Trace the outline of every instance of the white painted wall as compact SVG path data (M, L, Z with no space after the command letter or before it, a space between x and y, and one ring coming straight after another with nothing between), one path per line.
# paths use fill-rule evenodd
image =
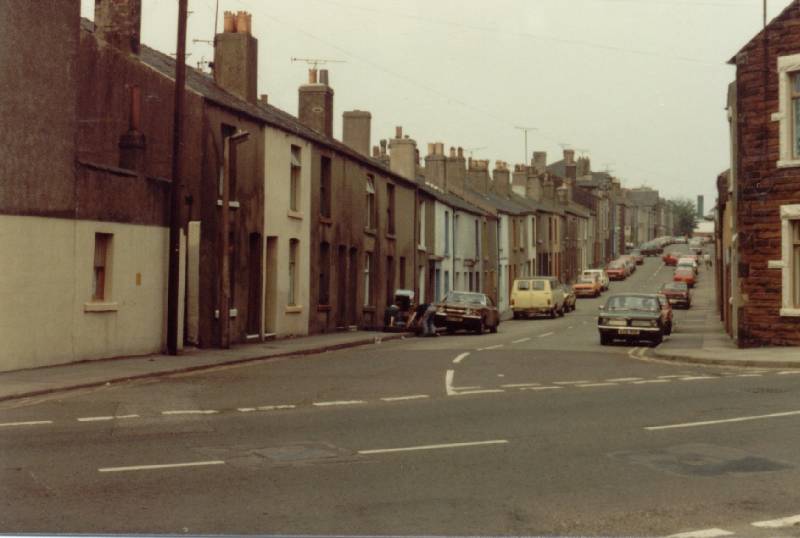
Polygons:
M264 305L274 304L275 312L274 318L275 322L274 332L278 337L308 334L309 307L310 255L311 146L303 139L289 135L277 129L265 128L265 199L264 250L266 259L266 237L277 236L277 299L272 303L265 298ZM291 145L299 146L301 150L301 164L299 202L299 210L296 214L290 211ZM289 306L289 256L291 239L298 239L297 266L296 307ZM263 280L266 288L268 265L263 263L265 274ZM262 320L269 317L265 311Z
M0 251L7 253L0 262L0 371L60 364L80 360L159 353L164 349L166 334L166 295L168 259L168 229L164 227L37 217L0 216ZM95 233L113 234L107 271L110 292L101 305L92 302L92 288Z

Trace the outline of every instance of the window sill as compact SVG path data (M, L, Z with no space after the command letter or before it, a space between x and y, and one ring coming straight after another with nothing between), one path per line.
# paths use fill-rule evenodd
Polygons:
M777 161L777 168L787 168L800 167L800 159L791 159L787 160L781 160Z
M319 221L320 223L325 225L329 225L329 226L333 224L333 222L332 218L323 216L319 216Z
M396 240L396 235L393 233L391 233L387 232L385 236L387 237L385 238L392 240Z
M332 309L331 305L317 305L317 311L320 312L328 312L332 310Z
M294 219L301 220L305 217L304 216L303 212L295 211L291 209L287 211L287 217Z
M299 305L290 305L285 307L285 313L289 314L293 314L302 313L303 309L303 306Z
M781 308L780 311L780 316L783 317L800 317L800 308Z
M427 250L425 246L423 245L418 245L417 247L418 251L423 252L427 252Z
M88 302L84 304L84 312L116 312L119 308L119 304L115 302Z
M375 228L371 228L365 227L364 229L364 233L368 235L375 236L377 235L377 231Z

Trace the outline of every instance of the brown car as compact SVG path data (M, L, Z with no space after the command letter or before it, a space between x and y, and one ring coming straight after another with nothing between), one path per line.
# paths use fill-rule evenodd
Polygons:
M489 297L482 293L458 291L450 291L442 302L437 305L437 311L435 317L435 326L445 328L450 333L460 329L469 330L481 334L488 328L493 333L497 332L500 322L500 316L498 310Z

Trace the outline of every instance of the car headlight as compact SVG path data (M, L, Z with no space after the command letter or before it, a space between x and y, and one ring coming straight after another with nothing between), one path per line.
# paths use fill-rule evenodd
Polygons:
M653 327L657 326L657 321L655 320L633 320L631 324L631 326L640 327Z

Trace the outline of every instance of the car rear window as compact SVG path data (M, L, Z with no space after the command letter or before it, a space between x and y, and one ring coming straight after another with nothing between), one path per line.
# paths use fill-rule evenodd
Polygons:
M529 290L530 288L530 282L525 280L520 280L522 281L517 281L517 289L520 290Z
M547 289L546 282L548 281L544 280L533 280L532 283L532 289L536 291L543 291Z

